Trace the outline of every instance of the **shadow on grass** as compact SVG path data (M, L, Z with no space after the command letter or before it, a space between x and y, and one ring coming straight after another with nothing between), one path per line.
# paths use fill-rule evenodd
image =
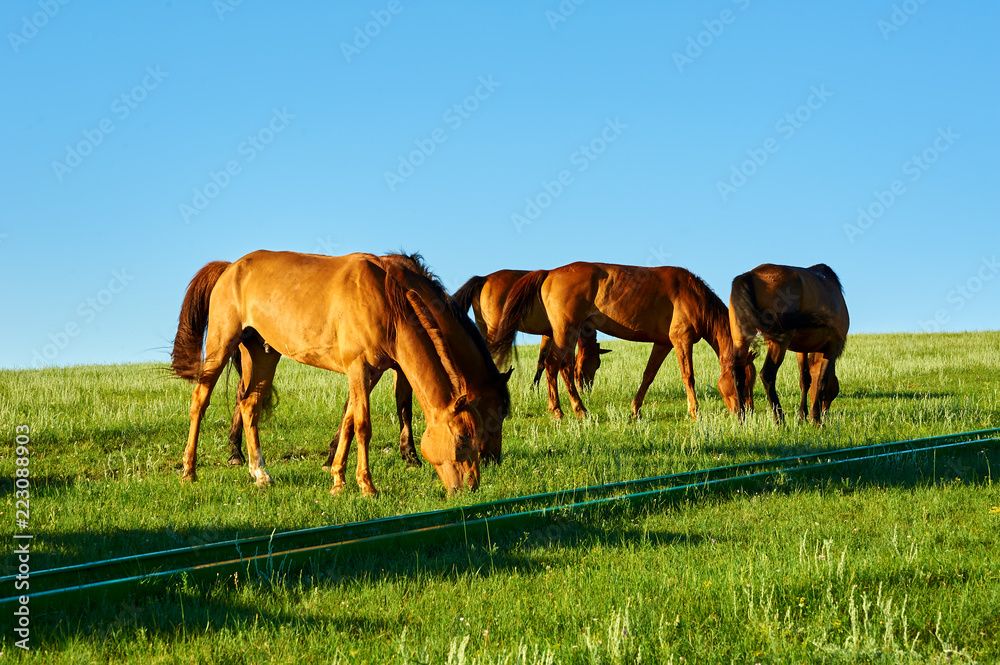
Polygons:
M250 628L258 622L275 625L331 625L331 617L317 609L291 614L285 608L302 606L295 600L315 588L358 584L373 587L383 582L468 579L469 584L498 574L545 575L547 554L552 548L588 549L597 544L607 547L697 547L705 541L703 535L637 529L630 522L682 502L692 505L741 501L749 494L791 494L811 491L850 493L872 488L911 488L928 486L940 481L978 483L992 481L991 468L1000 468L1000 449L995 447L952 450L946 456L929 453L894 457L835 467L834 471L813 469L748 480L723 490L703 489L662 496L651 502L622 502L545 516L525 526L466 540L404 546L389 541L384 549L317 555L296 566L270 565L196 584L183 579L143 590L141 583L125 601L97 603L32 614L33 636L39 645L51 644L54 648L68 639L120 640L132 635L169 637ZM360 629L389 632L399 629L393 621L363 612L350 620L332 620L339 631L352 632ZM169 543L176 535L167 528L127 534L132 541L146 539L157 544ZM94 536L82 533L52 534L51 538L63 548L78 548ZM232 530L221 530L211 536L221 541L236 535Z

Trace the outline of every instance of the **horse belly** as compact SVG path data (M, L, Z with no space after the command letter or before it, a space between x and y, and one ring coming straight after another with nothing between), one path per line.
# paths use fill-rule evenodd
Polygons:
M789 342L788 349L794 352L808 353L821 351L825 351L831 345L831 331L827 329L815 328L797 330Z

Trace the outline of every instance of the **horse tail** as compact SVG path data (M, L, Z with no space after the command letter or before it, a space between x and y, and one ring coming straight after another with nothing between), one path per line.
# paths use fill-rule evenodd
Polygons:
M205 334L208 324L208 314L211 293L222 274L232 263L217 261L205 265L190 282L183 301L177 330L171 354L171 369L176 376L194 382L200 378L202 367L202 350Z
M747 336L755 335L759 320L760 309L753 291L753 282L751 273L745 273L733 279L730 300L730 308L734 322L743 330L739 331Z
M476 296L480 294L487 278L483 276L475 276L466 281L452 296L453 299L462 311L467 313L473 302Z
M488 342L491 353L497 358L499 364L506 362L512 349L514 340L520 324L530 308L539 297L542 284L548 275L549 270L537 270L526 274L513 285L505 302L501 316L493 335L493 339Z

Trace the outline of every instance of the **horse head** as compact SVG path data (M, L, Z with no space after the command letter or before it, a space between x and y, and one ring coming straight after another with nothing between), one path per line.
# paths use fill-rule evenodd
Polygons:
M483 434L482 420L477 412L478 398L469 399L467 395L461 394L453 401L449 408L429 419L420 446L420 453L434 469L450 495L464 488L477 489L480 481L479 465Z
M750 350L742 357L735 357L730 364L728 371L724 368L719 381L719 388L729 411L742 417L747 410L754 411L753 393L757 375L754 360L757 354L755 350Z
M579 348L576 358L574 376L578 386L588 391L592 389L595 376L601 364L601 355L611 352L611 349L601 349L599 344L593 337L586 341L582 336L579 341Z

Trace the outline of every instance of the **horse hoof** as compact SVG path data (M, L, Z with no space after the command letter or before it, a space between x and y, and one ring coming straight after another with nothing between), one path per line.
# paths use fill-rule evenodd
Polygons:
M367 498L377 498L379 493L376 489L372 488L361 488L362 495Z
M325 472L329 473L331 469L331 465L327 464L325 464L321 466L321 470Z
M197 482L197 475L194 471L189 473L184 473L179 480L183 483L192 483Z
M552 414L555 420L561 420L564 416L564 414L562 410L558 408L557 408L553 410L552 409Z
M256 487L261 488L266 488L274 485L276 483L268 476L258 478L255 482Z
M343 489L343 484L335 484L330 491L331 496L341 496Z
M231 466L242 466L246 463L245 459L241 456L234 455L229 458L228 463Z
M407 459L406 462L407 468L412 469L418 469L422 467L422 462L418 459Z

